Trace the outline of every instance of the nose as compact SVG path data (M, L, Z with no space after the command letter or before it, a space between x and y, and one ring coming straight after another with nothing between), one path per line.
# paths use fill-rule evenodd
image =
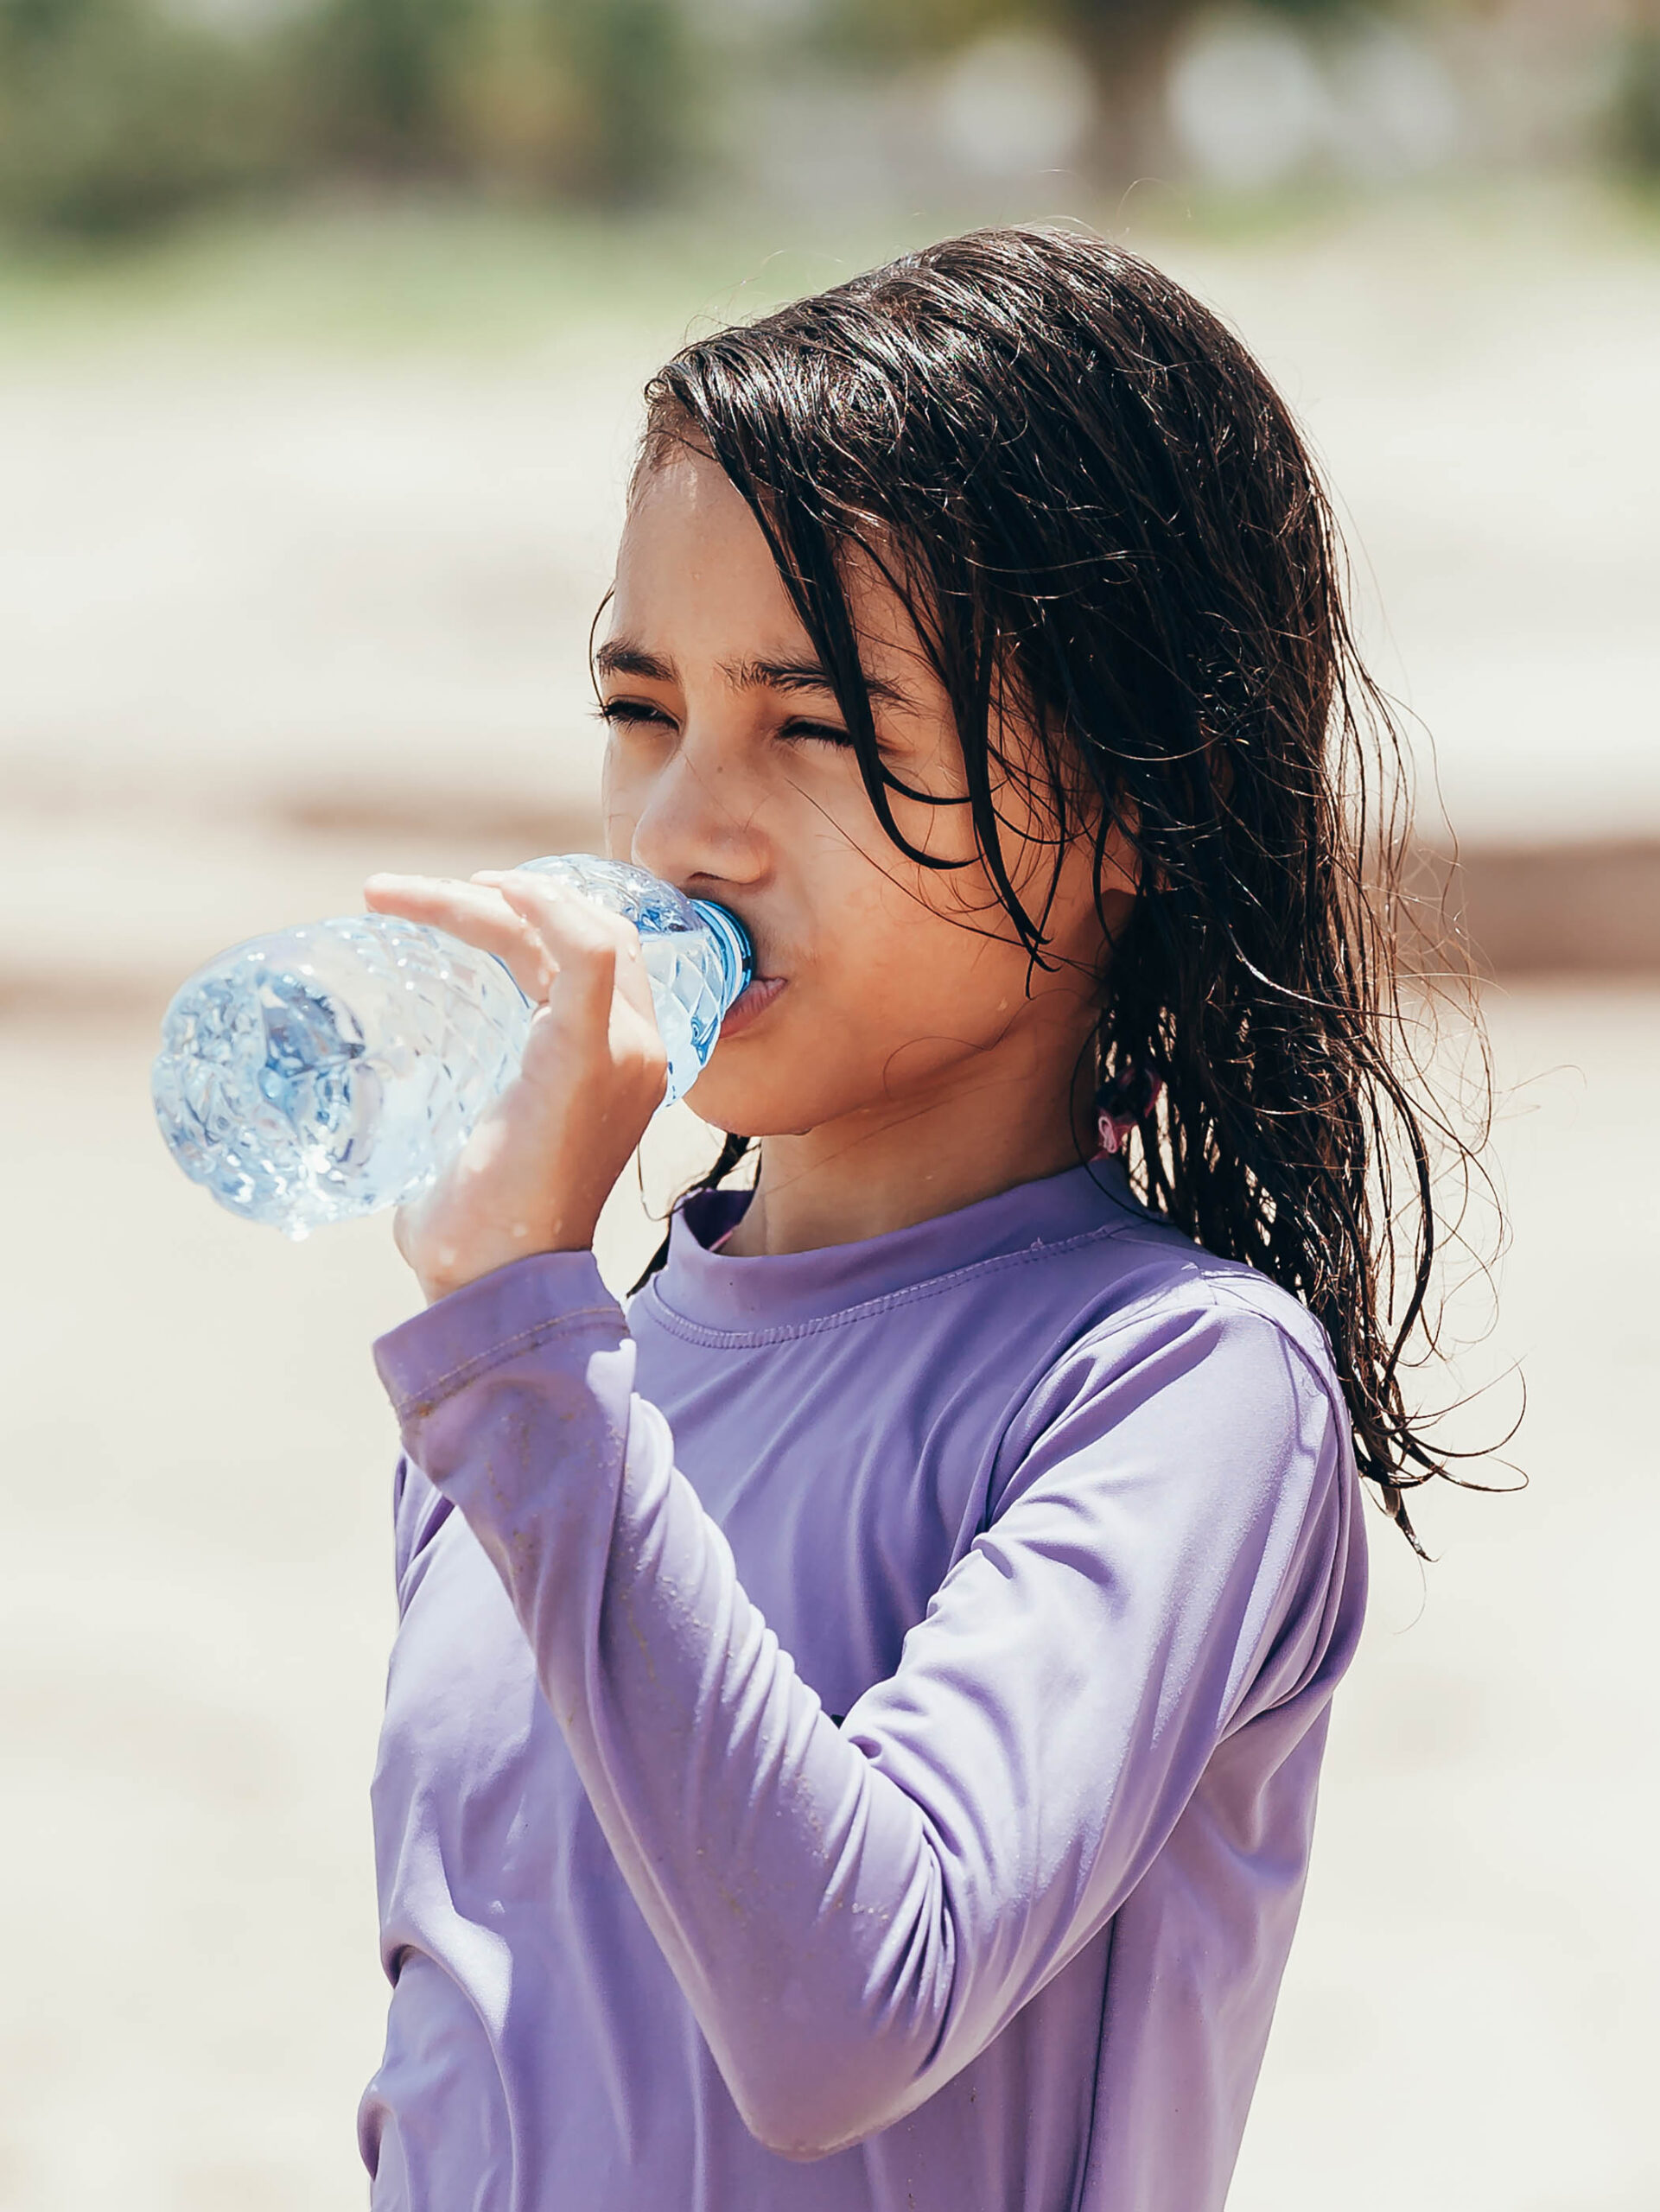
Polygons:
M633 862L679 887L719 898L719 887L754 885L766 871L766 842L757 823L759 798L741 770L690 733L629 795L635 808L628 830Z

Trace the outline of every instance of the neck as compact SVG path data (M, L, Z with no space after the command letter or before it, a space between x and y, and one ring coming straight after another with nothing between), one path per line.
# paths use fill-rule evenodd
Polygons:
M950 1080L903 1097L871 1103L805 1133L762 1139L755 1195L723 1248L738 1257L782 1255L859 1242L951 1212L1019 1185L1074 1166L1093 1151L1092 1084L1073 1040L1064 1065L1035 1069L998 1065L998 1052L978 1054Z

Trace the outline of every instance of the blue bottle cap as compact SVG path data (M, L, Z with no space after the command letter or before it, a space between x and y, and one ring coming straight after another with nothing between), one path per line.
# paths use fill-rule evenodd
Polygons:
M722 1012L728 1008L753 977L754 970L754 950L747 933L741 921L726 909L712 902L694 899L690 904L721 951L727 988L723 995Z

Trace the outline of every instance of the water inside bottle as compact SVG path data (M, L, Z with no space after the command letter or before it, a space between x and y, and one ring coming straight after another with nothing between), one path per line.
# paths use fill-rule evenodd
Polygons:
M162 1131L181 1169L231 1210L301 1238L316 1226L407 1200L429 1184L516 1066L530 1013L516 987L493 959L415 925L368 918L289 931L229 955L188 984L169 1010L154 1086Z

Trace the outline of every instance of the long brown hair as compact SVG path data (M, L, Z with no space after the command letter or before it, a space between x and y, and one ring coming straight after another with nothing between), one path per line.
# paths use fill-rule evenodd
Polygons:
M1402 745L1388 705L1360 661L1345 607L1344 556L1320 475L1288 411L1249 352L1217 317L1154 266L1095 237L1062 229L1009 227L958 237L684 349L650 384L643 469L687 440L709 452L750 505L837 696L875 816L892 842L927 868L944 864L906 842L892 810L895 781L880 758L845 585L854 547L900 591L954 711L978 847L1011 923L1036 963L1046 960L1044 912L1016 893L999 836L998 784L1032 767L999 747L999 713L1014 702L1032 742L1057 855L1079 836L1093 839L1098 882L1115 823L1140 854L1142 889L1106 971L1097 1046L1108 1095L1160 1095L1129 1140L1130 1174L1144 1199L1213 1253L1250 1262L1301 1300L1325 1327L1352 1418L1358 1466L1415 1543L1402 1493L1448 1467L1403 1392L1403 1370L1435 1342L1430 1298L1438 1236L1436 1155L1470 1168L1477 1146L1435 1103L1400 994L1400 883L1407 837ZM703 1188L732 1171L747 1143L731 1137Z

